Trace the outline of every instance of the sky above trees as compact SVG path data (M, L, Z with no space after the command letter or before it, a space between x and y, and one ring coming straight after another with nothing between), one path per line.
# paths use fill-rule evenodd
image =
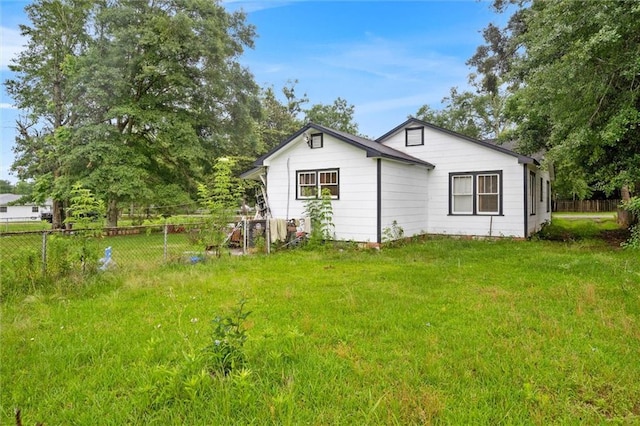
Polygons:
M355 107L354 119L362 133L375 138L400 122L426 104L438 109L442 98L448 95L451 87L466 88L470 69L465 63L482 42L481 30L490 22L501 22L507 17L494 14L488 2L463 1L455 2L426 1L422 2L383 1L332 2L318 1L234 1L223 3L231 12L241 8L247 12L247 22L256 26L255 49L246 51L239 61L251 70L257 83L263 87L274 86L276 94L290 80L298 80L296 91L300 94L306 93L310 104L330 104L339 97ZM2 46L0 66L0 77L3 81L11 76L7 68L9 61L20 49L19 24L27 22L22 8L30 2L22 0L3 0L0 4ZM1 133L0 179L17 179L7 174L13 160L11 149L15 135L13 128L19 111L11 108L11 101L3 87L0 97Z

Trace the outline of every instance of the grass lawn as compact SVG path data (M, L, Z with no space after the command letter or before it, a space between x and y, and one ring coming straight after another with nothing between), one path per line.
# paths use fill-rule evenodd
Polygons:
M436 238L379 251L335 250L312 252L301 250L251 257L227 257L193 265L171 265L112 276L60 293L38 293L2 302L0 354L1 410L0 424L11 424L15 407L21 408L24 424L322 424L551 424L640 423L640 255L593 239L590 228L574 224L583 237L567 241L473 241ZM211 344L212 318L229 313L243 296L248 299L246 366L222 377L203 371L202 348Z

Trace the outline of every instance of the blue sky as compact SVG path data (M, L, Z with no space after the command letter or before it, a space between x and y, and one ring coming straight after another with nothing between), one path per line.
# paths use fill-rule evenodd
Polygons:
M310 101L307 107L317 103L330 104L339 96L355 106L355 119L361 132L372 137L378 137L399 124L425 104L438 108L441 100L453 86L465 88L471 70L464 64L482 42L481 31L490 22L501 23L506 18L493 14L488 1L343 1L271 0L265 1L231 0L223 3L230 10L243 9L247 14L247 21L256 26L257 36L254 50L247 50L240 62L251 70L260 87L273 86L277 92L290 80L298 80L295 91L300 95L306 93ZM19 32L19 24L28 24L22 8L31 2L24 0L0 0L0 77L3 81L12 76L6 66L23 44ZM14 124L20 112L13 108L3 86L0 92L0 121L1 137L0 179L17 180L9 172L13 157L11 149L15 135Z

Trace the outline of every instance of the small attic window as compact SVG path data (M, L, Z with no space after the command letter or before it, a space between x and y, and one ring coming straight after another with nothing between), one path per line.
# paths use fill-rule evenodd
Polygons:
M322 133L318 133L316 134L311 134L309 143L309 147L312 149L321 148L323 147L323 135Z
M417 146L424 145L424 127L417 127L413 128L405 128L406 142L406 146Z

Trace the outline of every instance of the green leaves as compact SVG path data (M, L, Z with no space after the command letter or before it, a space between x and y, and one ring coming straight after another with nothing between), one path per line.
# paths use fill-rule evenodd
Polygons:
M18 76L5 84L19 107L29 112L29 120L21 124L14 167L22 179L49 175L51 188L67 186L55 192L56 197L69 192L74 182L82 181L102 197L109 207L110 225L116 225L118 203L149 198L153 189L162 184L178 184L186 191L193 190L195 184L212 166L212 153L257 153L257 139L253 121L259 116L258 89L251 74L237 63L238 56L253 43L254 29L245 23L242 13L228 14L219 2L171 0L144 2L133 0L100 1L78 0L39 0L26 8L32 25L22 29L28 40L27 49L18 56L13 67Z

